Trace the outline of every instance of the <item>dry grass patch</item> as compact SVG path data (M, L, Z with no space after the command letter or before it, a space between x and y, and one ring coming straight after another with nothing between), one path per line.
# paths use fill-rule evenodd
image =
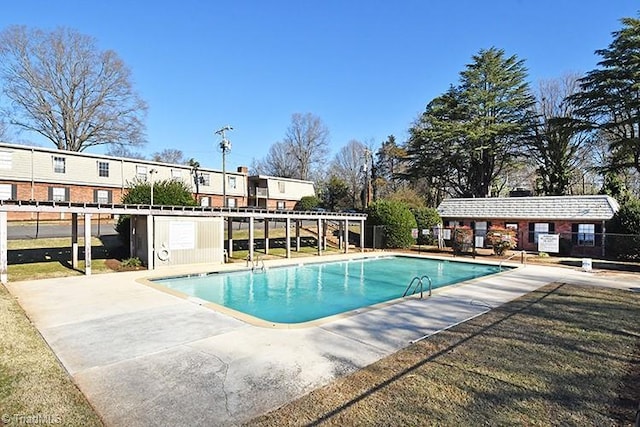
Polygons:
M621 290L552 284L481 316L415 344L362 370L339 380L273 412L253 420L248 424L264 426L299 425L525 425L539 426L562 425L631 425L640 399L640 294Z
M66 372L38 332L29 321L23 311L4 286L0 285L0 360L0 425L53 424L68 426L101 426L102 423L82 394L73 383Z

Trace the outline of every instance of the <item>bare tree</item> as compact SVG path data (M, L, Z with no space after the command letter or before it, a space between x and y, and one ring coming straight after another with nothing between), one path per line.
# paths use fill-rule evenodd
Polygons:
M361 191L365 185L365 173L367 173L366 155L367 147L359 141L355 140L351 140L344 146L340 150L335 156L331 166L331 172L336 176L341 178L347 185L351 202L351 207L355 207Z
M254 161L252 168L255 173L288 178L291 178L296 176L298 172L297 164L289 149L289 145L284 142L277 142L270 146L269 150L264 160Z
M109 147L105 154L110 156L126 158L135 159L146 159L146 157L143 153L133 150L129 147L125 145L115 144Z
M154 152L151 158L152 161L168 163L175 164L187 164L187 162L185 161L183 152L181 150L169 148L170 149L165 149L159 152Z
M12 125L39 134L53 142L59 150L82 151L89 147L103 144L144 145L144 118L147 106L132 88L130 71L114 51L98 51L94 38L63 28L50 32L18 26L13 26L0 33L0 76L3 80L3 90L12 107L5 112Z
M321 169L322 162L324 161L328 153L329 130L320 118L310 113L302 114L296 113L292 115L291 124L286 133L284 141L288 149L287 153L295 158L297 171L294 177L299 179L306 180L310 179L314 173L314 168Z

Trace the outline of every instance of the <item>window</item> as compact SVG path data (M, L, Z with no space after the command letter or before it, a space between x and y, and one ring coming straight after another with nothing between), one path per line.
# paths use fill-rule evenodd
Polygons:
M171 178L175 180L180 180L182 177L182 170L180 169L171 169Z
M210 205L210 198L208 197L201 197L200 202L200 206L207 207L211 206Z
M109 177L109 163L104 161L98 161L97 164L98 172L98 176L101 177Z
M277 205L276 208L280 210L285 209L285 202L283 201L277 201Z
M509 222L505 223L505 228L508 229L512 229L516 231L518 230L518 223L507 223Z
M228 177L228 185L230 189L236 189L236 177Z
M147 167L145 166L136 165L136 176L139 180L146 181L147 177Z
M104 204L108 204L112 203L112 191L110 190L94 190L94 201L95 203Z
M13 184L0 184L0 200L3 200L16 199L16 186Z
M7 151L0 151L0 169L11 169L12 167L12 153Z
M49 190L49 199L52 201L68 201L69 199L69 189L65 187L50 187Z
M578 228L577 243L580 246L595 246L595 224L578 224Z
M236 199L234 198L228 198L227 201L227 207L234 208L236 207Z
M205 173L201 173L199 177L199 181L201 185L208 186L210 185L210 175Z
M285 191L285 182L278 182L278 189L280 193L284 193Z
M555 223L529 223L529 243L538 243L538 236L542 234L553 234L555 229Z
M55 156L53 158L53 164L54 172L57 173L62 173L62 174L66 173L66 166L65 161L67 160L63 157Z

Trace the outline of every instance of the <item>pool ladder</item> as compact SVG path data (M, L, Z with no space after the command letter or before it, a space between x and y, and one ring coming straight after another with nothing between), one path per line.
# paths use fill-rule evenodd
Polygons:
M249 255L248 254L246 258L247 266L248 268L250 262L251 264L251 270L254 271L259 268L260 268L260 270L264 272L266 269L265 265L264 260L262 257L258 257L254 260L251 259Z
M404 298L408 295L412 295L416 293L419 288L420 294L420 298L423 298L424 279L428 279L428 295L431 296L432 294L432 281L428 275L424 275L420 277L418 276L413 278L407 287L403 295Z

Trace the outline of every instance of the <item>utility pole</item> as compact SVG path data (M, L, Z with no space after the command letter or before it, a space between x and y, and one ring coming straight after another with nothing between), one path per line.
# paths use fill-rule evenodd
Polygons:
M222 139L219 146L222 152L222 159L223 181L223 207L227 207L226 186L226 153L231 150L231 145L230 141L226 139L225 132L233 130L232 126L225 126L214 133L220 135Z

